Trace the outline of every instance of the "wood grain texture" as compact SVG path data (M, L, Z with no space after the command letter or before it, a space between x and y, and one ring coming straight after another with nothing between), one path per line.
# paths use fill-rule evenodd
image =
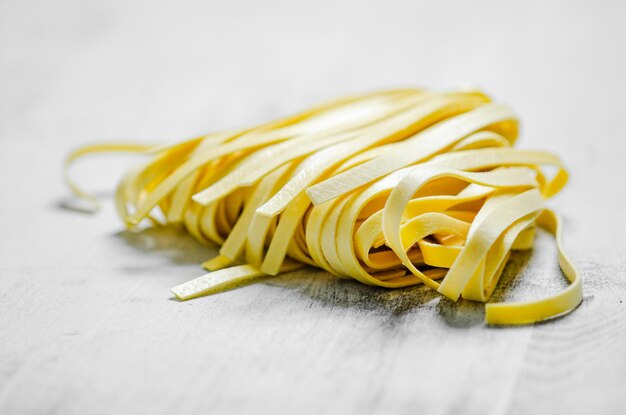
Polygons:
M626 64L624 2L526 2L515 5L495 2L259 2L16 1L0 1L0 365L0 414L251 413L613 414L622 413L626 402L626 270L623 215L626 142L623 123ZM171 300L168 288L201 274L198 264L216 253L170 227L134 233L123 231L110 203L95 217L64 210L67 194L59 176L63 156L76 145L102 139L175 140L208 131L269 120L338 94L399 85L422 85L435 88L453 87L467 83L477 84L517 109L524 124L520 147L548 149L561 155L572 172L572 182L551 204L566 220L566 245L584 274L585 302L570 316L526 328L486 328L482 305L464 301L454 304L422 287L393 291L338 280L316 269L287 274L218 295L183 303ZM494 296L496 300L530 298L564 287L550 237L542 233L531 253L515 253ZM104 157L82 162L75 171L80 181L107 198L122 170L137 159Z

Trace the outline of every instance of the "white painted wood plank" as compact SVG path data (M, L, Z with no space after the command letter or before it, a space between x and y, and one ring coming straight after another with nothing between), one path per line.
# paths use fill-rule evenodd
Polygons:
M306 5L289 2L92 2L0 1L0 262L0 413L182 413L203 411L253 413L517 413L618 413L626 403L626 344L624 232L624 137L622 119L626 60L621 50L623 3L526 2L522 4L433 2L317 2ZM481 305L465 302L454 305L423 288L389 291L337 280L320 271L309 270L290 274L215 296L182 303L170 300L169 288L202 273L197 264L215 253L172 229L124 233L109 202L98 216L75 214L58 207L68 193L60 181L60 162L71 147L97 139L128 138L174 140L201 132L266 120L338 94L403 84L450 88L466 82L478 83L517 109L524 123L521 147L550 149L560 154L572 171L572 182L552 204L566 219L566 244L585 274L585 302L573 315L549 323L513 329L485 328ZM508 280L496 295L505 298L533 297L563 287L549 237L541 235L533 254L516 254L506 273ZM105 194L132 159L104 158L77 165L79 178Z

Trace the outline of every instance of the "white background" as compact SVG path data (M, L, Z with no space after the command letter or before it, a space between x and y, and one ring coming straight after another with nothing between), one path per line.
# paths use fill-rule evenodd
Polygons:
M590 1L473 2L275 1L50 1L0 0L0 369L0 414L168 413L200 411L263 413L477 413L619 413L626 404L626 263L623 250L624 220L626 53L625 3ZM62 209L68 194L60 175L63 156L78 145L105 139L174 141L209 131L270 120L340 94L407 85L439 89L476 84L516 109L523 123L520 147L546 149L560 154L573 174L570 184L551 204L566 218L566 245L584 274L585 301L568 317L531 327L495 329L484 326L482 306L467 302L453 304L422 288L388 291L337 280L322 272L310 270L273 279L215 296L181 304L170 299L169 288L203 273L198 264L215 254L172 229L125 233L107 198L124 168L136 159L111 157L91 158L75 168L76 178L105 198L105 209L94 217ZM532 298L564 287L549 237L540 234L534 253L513 255L497 299Z

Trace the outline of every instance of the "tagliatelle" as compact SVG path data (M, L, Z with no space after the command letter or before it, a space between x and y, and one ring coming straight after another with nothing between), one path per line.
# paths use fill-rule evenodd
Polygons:
M220 291L256 278L291 271L311 264L342 278L353 278L366 284L390 288L424 284L456 302L459 298L488 302L513 249L531 249L536 226L541 226L555 235L560 267L570 282L568 289L538 301L486 304L486 321L491 324L527 324L571 312L582 300L582 280L563 250L560 219L545 206L545 200L558 192L567 183L567 173L558 157L545 152L514 149L519 123L511 110L476 89L437 93L415 89L398 89L341 99L284 119L251 128L217 133L166 146L105 144L81 148L69 156L65 168L82 155L104 151L140 151L152 156L149 161L125 174L115 195L118 212L129 228L149 218L153 223L179 223L200 242L221 245L219 255L202 264L210 273L171 289L182 301ZM98 200L79 189L65 174L71 189L95 206ZM556 175L548 177L544 167L556 169Z

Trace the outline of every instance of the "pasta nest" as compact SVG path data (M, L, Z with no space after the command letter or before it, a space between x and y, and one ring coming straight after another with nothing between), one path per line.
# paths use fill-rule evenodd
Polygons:
M525 324L560 315L574 309L582 300L581 278L563 251L560 219L544 203L562 189L569 175L558 157L550 153L512 148L518 135L518 119L508 106L494 102L483 92L473 89L443 92L401 88L338 99L289 117L250 128L213 133L170 145L155 146L121 143L106 143L84 147L71 154L65 167L86 154L103 151L138 151L146 154L149 160L126 173L117 188L116 205L121 219L132 229L148 218L153 224L179 224L202 243L220 245L219 255L202 264L210 273L173 288L173 293L182 300L213 293L254 278L291 271L307 266L319 267L340 278L351 278L370 285L395 288L424 284L454 301L463 298L486 303L496 286L512 250L531 249L537 224L555 234L560 266L571 283L564 291L538 300L510 303L488 303L485 316L489 324ZM97 200L83 191L66 176L75 193L96 205Z

